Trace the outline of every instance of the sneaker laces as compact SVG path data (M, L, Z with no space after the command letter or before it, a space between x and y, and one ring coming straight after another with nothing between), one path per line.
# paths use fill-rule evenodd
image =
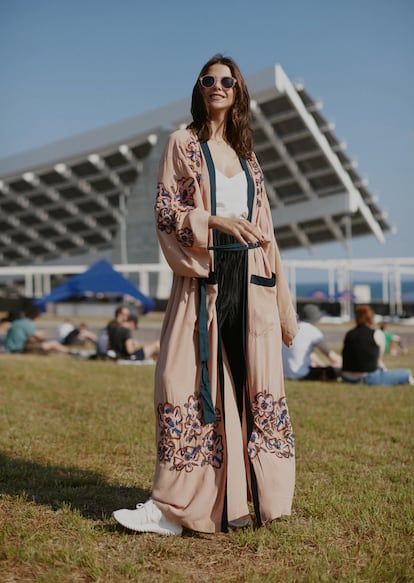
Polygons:
M144 503L139 503L136 505L136 509L141 511L139 512L144 515L146 523L154 521L155 517L154 514L154 510L159 515L155 518L159 518L162 514L160 510L156 506L153 502L152 497Z

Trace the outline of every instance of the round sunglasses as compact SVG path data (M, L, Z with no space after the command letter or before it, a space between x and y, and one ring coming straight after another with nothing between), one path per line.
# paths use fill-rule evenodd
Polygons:
M228 76L221 77L221 79L212 75L206 75L199 78L202 87L206 88L210 88L216 85L219 81L223 89L228 90L234 87L237 81L235 78Z

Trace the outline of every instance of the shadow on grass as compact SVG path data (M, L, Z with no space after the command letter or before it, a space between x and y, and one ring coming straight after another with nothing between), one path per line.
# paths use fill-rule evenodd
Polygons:
M134 508L137 503L146 501L150 494L148 490L137 487L125 487L108 484L103 476L97 472L71 467L45 465L27 460L11 458L0 452L0 495L26 495L36 503L48 506L55 510L67 505L77 510L85 517L91 519L107 519L116 508Z

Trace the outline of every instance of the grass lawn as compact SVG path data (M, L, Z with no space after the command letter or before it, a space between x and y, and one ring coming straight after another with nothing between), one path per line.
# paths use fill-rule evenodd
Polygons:
M2 583L34 581L39 582L197 582L387 582L414 582L413 449L414 387L368 387L334 384L287 382L287 391L297 448L297 484L292 516L259 529L213 535L191 534L176 538L130 533L116 526L111 516L111 510L145 501L150 494L155 451L152 400L153 366L124 367L111 363L77 361L66 357L0 356L0 579ZM414 349L406 356L388 359L388 366L414 366Z

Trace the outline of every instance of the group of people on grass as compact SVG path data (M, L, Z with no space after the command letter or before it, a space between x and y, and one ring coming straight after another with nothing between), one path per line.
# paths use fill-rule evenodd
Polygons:
M133 337L133 333L138 327L138 316L130 310L128 306L122 305L116 309L114 317L107 325L96 334L89 329L84 322L77 326L71 321L66 321L57 328L57 339L48 339L45 331L36 328L35 320L39 317L39 310L31 303L27 303L17 318L7 317L1 319L0 326L0 349L7 353L20 353L44 355L55 354L64 354L84 358L97 358L101 359L110 358L118 360L145 361L152 361L157 358L159 347L159 342L155 341L143 346ZM78 351L79 347L89 348L89 350Z
M35 320L41 315L35 305L30 302L26 302L21 312L16 318L11 317L4 320L8 320L7 330L2 341L2 348L5 353L22 353L44 355L55 353L66 354L70 354L70 348L64 345L55 339L48 339L45 331L36 328Z
M283 369L285 378L292 380L331 381L339 379L346 383L357 384L382 385L413 384L411 371L407 369L387 369L383 360L384 355L405 354L407 350L402 341L401 337L387 330L384 322L377 328L375 324L375 313L369 305L356 306L355 317L356 326L344 336L342 356L330 347L318 325L322 315L317 305L307 304L303 308L298 324L298 332L290 348L282 344ZM88 358L128 360L138 362L150 362L156 360L159 352L159 340L143 345L132 336L138 327L138 316L126 305L119 306L115 311L114 318L96 334L89 329L85 323L81 323L77 326L71 321L66 321L57 328L57 339L47 339L44 331L36 329L35 320L40 314L34 305L28 305L21 317L12 320L6 317L0 320L0 350L11 353L48 354L56 353ZM79 351L72 348L82 346L87 347L93 351Z
M385 385L414 384L410 369L387 369L383 360L384 354L397 355L397 346L403 354L406 350L400 337L392 338L392 333L387 332L387 337L383 326L376 327L374 310L368 305L358 305L355 310L355 327L346 333L343 341L342 356L329 347L323 334L317 325L321 318L321 313L317 305L309 304L304 306L302 315L299 321L298 332L290 348L283 345L282 350L284 374L285 378L293 380L304 380L329 381L341 379L343 383L374 385ZM393 342L397 345L392 352L389 348ZM321 359L318 353L322 354L326 360Z

